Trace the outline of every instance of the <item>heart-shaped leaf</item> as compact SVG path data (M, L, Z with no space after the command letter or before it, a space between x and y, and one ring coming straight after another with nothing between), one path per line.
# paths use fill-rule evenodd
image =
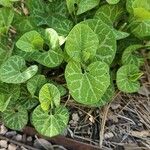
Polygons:
M41 108L44 110L49 110L50 106L52 109L55 105L57 108L60 104L60 93L56 86L52 84L47 83L47 84L44 85L41 89L39 93L39 100L41 104Z
M41 134L45 136L52 137L57 135L61 133L67 126L68 121L69 119L69 115L68 110L64 107L61 106L56 108L55 107L54 114L48 111L43 111L41 107L39 106L33 111L32 118L32 122L36 130Z
M26 32L21 38L20 36L20 39L16 42L16 46L23 51L27 52L31 52L41 50L43 49L43 46L44 42L41 36L38 32L33 30L33 31Z
M137 50L141 49L142 47L143 49L143 45L132 45L128 47L124 50L122 57L122 63L123 65L132 64L139 66L139 67L144 64L144 59L141 55Z
M103 62L98 61L91 64L86 68L83 69L83 73L80 63L76 63L72 61L67 64L65 72L65 76L67 83L67 85L72 96L77 102L88 105L94 104L98 102L105 92L110 84L109 68L107 64Z
M70 57L72 59L78 62L86 62L89 58L93 58L95 56L97 48L98 48L99 42L98 37L90 27L84 24L77 24L71 31L68 36L66 41L65 48L65 49L67 53Z
M88 19L88 20L81 22L81 24L85 24L89 26L97 35L99 40L99 46L96 52L96 54L94 58L94 60L103 61L109 64L111 64L115 56L116 52L116 40L113 32L111 28L104 23L103 21L96 19Z
M140 87L140 82L139 84L138 80L142 74L139 72L139 68L135 65L129 64L130 65L125 65L120 68L117 72L117 80L116 78L117 85L119 89L120 90L127 93L133 93L138 91Z
M9 128L15 130L22 130L27 123L28 121L28 114L26 109L20 106L9 105L6 110L2 113L2 118L5 125Z
M11 99L12 98L7 96L9 95L5 95L0 93L0 112L1 112L5 111Z
M77 15L79 15L85 12L90 10L99 5L100 0L80 0L80 4L79 2L78 7Z
M30 92L33 97L36 93L37 96L41 88L46 82L47 81L44 75L37 75L35 76L34 76L30 79L28 80L27 84L27 88L29 92Z
M15 55L13 56L11 56L8 60L4 62L0 68L0 80L6 83L12 83L16 84L18 83L22 83L26 81L36 74L38 70L38 67L35 65L31 66L25 70L24 70L26 67L25 61L22 57Z

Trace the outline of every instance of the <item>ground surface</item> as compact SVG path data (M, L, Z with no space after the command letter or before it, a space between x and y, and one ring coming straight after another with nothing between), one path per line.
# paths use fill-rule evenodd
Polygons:
M111 103L99 109L97 108L90 108L84 107L72 101L71 98L66 102L66 105L69 106L71 114L68 128L63 134L68 136L72 138L83 142L102 147L104 149L109 150L113 149L118 150L135 150L133 149L140 150L150 150L150 81L150 76L149 72L150 70L147 62L146 68L143 68L144 72L144 76L141 80L142 86L138 93L132 94L124 94L118 91L113 99ZM28 136L24 134L9 130L3 125L1 125L0 135L0 142L1 150L5 150L6 149L10 150L14 150L39 149L48 149L53 150L60 149L65 150L67 149L61 146L52 145L46 140L35 137ZM25 143L22 145L19 143Z

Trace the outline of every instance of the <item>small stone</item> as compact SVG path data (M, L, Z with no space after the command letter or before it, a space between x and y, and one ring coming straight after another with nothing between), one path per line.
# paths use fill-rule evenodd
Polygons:
M17 134L15 138L17 141L22 141L22 135L18 134Z
M0 148L0 150L6 150L6 148Z
M27 136L27 141L30 142L32 142L32 137L30 135L28 138Z
M17 132L15 131L10 131L6 133L6 137L11 138L17 134Z
M17 146L11 143L11 144L8 145L8 150L16 150L17 148Z
M78 122L80 118L79 117L78 113L73 113L72 116L72 120L76 122Z
M5 140L0 140L0 147L5 148L7 148L7 141Z
M112 132L107 132L109 133L105 133L104 136L105 139L109 139L115 136L114 135Z
M2 124L0 127L0 134L5 135L3 134L7 134L5 133L9 130Z

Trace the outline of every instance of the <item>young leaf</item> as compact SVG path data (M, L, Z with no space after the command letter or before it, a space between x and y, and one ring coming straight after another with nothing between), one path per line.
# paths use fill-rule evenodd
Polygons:
M39 92L41 88L46 82L47 81L44 75L36 75L32 77L32 78L27 81L27 88L31 95L34 96L36 93L36 96Z
M130 34L126 32L124 32L114 29L114 31L113 31L115 35L116 39L116 40L120 40L125 38L129 36Z
M7 96L9 95L5 95L0 93L0 112L1 112L5 111L11 99L12 98Z
M86 12L87 11L88 11L94 8L99 5L100 0L80 0L80 4L79 2L78 7L77 15L79 15Z
M58 47L59 45L59 37L57 33L54 29L50 28L49 28L45 30L45 39L47 40L48 44L51 48L52 49L54 49Z
M28 115L27 110L20 106L13 107L15 106L13 105L14 106L10 105L9 105L6 110L2 113L2 119L6 127L10 128L11 129L20 131L21 130L24 128L28 121Z
M139 54L137 53L139 52L136 53L137 50L144 47L142 46L144 45L132 45L128 47L124 50L122 57L122 63L123 65L132 64L139 66L139 67L144 64L144 58Z
M97 48L98 48L99 42L98 37L90 27L86 25L82 24L77 24L71 31L68 36L66 41L65 48L65 49L67 53L70 57L72 59L78 62L86 62L89 58L93 58L95 56Z
M98 61L90 64L87 68L83 68L83 73L80 63L76 63L72 61L67 64L65 72L65 76L70 93L75 100L83 104L89 105L97 103L103 95L110 84L109 68L107 64L103 62Z
M69 119L69 115L68 110L64 107L61 106L56 108L55 107L54 114L49 112L50 111L43 111L43 109L39 106L33 111L32 118L32 122L36 130L41 134L45 136L52 137L57 135L61 133L67 126L67 124Z
M105 0L110 4L116 4L121 0Z
M99 45L95 55L94 60L103 61L107 63L107 64L111 64L115 56L116 52L116 40L113 32L110 27L106 25L103 21L96 19L88 19L85 21L81 22L81 24L85 24L89 26L97 35L99 40Z
M27 32L16 42L16 46L23 51L27 52L31 52L41 50L43 49L43 46L44 42L40 34L36 31L29 31L31 32Z
M116 78L117 85L119 89L120 90L127 93L133 93L138 91L140 87L140 83L137 80L139 79L133 80L133 75L134 77L136 73L136 77L138 76L139 78L139 74L142 74L140 73L139 73L139 69L136 65L128 64L130 65L125 65L120 68L117 72L117 80Z
M60 104L60 93L56 86L52 84L47 83L47 84L44 85L41 89L39 93L39 100L41 104L41 108L45 111L49 110L51 108L53 109L54 106L58 107Z
M4 62L0 68L0 80L6 83L12 83L16 84L25 82L37 73L38 69L39 68L35 65L30 66L30 67L25 70L24 69L26 68L25 61L22 57L15 55L17 56L13 55L15 56L11 56L8 60Z

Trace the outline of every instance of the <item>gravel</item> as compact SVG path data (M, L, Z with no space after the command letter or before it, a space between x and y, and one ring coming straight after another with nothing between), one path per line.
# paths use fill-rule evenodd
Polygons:
M0 140L0 146L3 148L7 148L7 141L5 140Z
M8 145L8 150L17 150L17 146L11 143L11 144Z
M7 131L8 131L6 127L2 124L0 127L0 133L1 135L5 135Z

